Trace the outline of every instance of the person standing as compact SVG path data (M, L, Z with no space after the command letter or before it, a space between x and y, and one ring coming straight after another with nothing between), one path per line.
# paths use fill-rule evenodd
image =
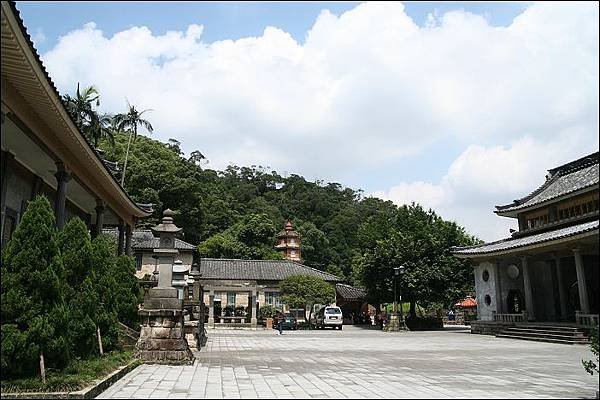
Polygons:
M281 335L282 335L283 326L284 316L282 312L278 312L277 317L277 322L278 334Z

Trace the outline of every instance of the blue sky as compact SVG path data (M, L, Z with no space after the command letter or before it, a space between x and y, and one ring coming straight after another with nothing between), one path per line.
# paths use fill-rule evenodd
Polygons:
M304 42L306 32L311 27L321 10L326 9L337 15L353 8L361 2L180 2L141 1L135 2L120 1L108 2L52 2L18 1L17 5L27 26L32 34L42 32L46 39L36 44L41 54L56 44L58 37L82 26L87 22L94 21L108 36L132 26L147 26L156 34L162 34L170 30L181 30L193 23L204 25L203 40L207 42L261 35L265 27L270 25L282 28L293 36L298 42ZM424 25L427 15L435 10L441 13L452 10L461 9L485 16L493 26L509 25L513 18L525 9L527 3L469 2L405 2L406 12L417 24Z
M297 173L311 180L335 181L399 204L415 201L432 208L446 218L455 220L486 241L506 236L514 221L493 215L493 205L509 203L540 186L547 169L598 150L598 3L561 4L518 2L396 2L374 3L346 2L206 2L16 2L23 19L54 82L62 93L72 93L77 85L96 85L101 95L101 110L121 113L126 98L140 108L150 108L156 139L178 138L185 153L198 149L210 160L209 168L223 169L228 164L269 166L281 173Z

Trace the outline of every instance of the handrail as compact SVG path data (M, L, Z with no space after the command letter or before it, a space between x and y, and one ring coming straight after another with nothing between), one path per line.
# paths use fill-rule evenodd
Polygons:
M587 327L599 326L599 314L585 314L578 310L575 313L576 324L579 325Z
M506 323L527 322L527 317L526 312L518 313L498 313L494 311L493 314L493 320L496 321Z

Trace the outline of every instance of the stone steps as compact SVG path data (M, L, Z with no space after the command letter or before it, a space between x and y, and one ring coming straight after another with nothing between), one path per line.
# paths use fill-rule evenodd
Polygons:
M496 337L547 342L552 343L575 344L588 344L589 341L582 331L574 327L554 326L522 325L521 326L509 327L496 334Z

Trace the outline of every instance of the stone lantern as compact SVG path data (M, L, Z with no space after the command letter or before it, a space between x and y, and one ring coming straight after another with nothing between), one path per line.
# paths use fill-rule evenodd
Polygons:
M178 290L172 286L174 260L178 253L174 246L175 235L182 230L173 224L173 211L166 209L163 214L162 223L151 229L159 237L160 247L154 250L155 256L158 256L158 283L157 287L149 289L148 294L144 300L143 308L138 311L142 322L140 336L136 345L136 356L146 363L171 364L193 364L194 357L185 339L183 315L183 300L178 298Z

